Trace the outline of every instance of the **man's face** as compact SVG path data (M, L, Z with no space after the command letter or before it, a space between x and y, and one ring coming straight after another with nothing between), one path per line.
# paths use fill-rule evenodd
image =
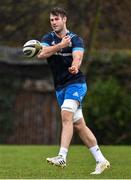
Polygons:
M60 33L63 29L65 25L66 21L66 17L62 17L59 15L57 16L50 14L50 20L51 26L54 32L55 30L56 33Z

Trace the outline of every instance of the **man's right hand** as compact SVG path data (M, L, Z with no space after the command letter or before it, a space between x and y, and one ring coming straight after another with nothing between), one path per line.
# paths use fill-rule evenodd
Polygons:
M61 48L64 48L69 46L71 42L71 40L70 36L67 36L63 37L61 42L60 43Z
M71 40L70 36L66 36L62 38L61 42L55 45L51 46L43 46L43 47L39 54L37 55L38 59L45 59L51 56L57 52L61 50L61 49L69 46L71 42Z

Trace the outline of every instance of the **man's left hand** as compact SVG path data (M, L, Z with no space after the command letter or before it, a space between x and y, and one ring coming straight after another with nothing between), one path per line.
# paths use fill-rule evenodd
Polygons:
M70 68L68 69L71 74L77 74L79 70L78 69L76 66L70 66L72 67L68 67Z

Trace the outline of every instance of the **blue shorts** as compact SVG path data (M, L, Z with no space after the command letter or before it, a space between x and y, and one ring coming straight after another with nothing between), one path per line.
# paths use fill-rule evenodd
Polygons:
M87 91L87 87L86 83L78 83L74 84L71 84L64 88L58 91L56 91L56 94L58 102L60 106L62 105L65 99L68 99L77 100L80 104L81 105L83 99Z

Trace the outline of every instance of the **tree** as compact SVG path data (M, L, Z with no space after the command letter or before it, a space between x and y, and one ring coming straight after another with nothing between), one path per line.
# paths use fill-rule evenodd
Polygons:
M1 44L11 45L15 46L19 46L27 40L34 38L40 39L43 34L50 30L48 13L51 7L56 6L63 6L68 11L69 15L69 28L78 33L84 38L86 46L90 48L93 39L93 47L98 49L101 48L131 48L131 22L130 18L131 12L131 1L127 0L112 0L108 1L102 0L84 0L81 4L81 0L70 0L61 2L60 0L29 0L31 1L23 0L2 0L0 8L0 36ZM96 15L96 12L102 15ZM93 24L97 24L96 28ZM96 10L98 7L98 11Z

